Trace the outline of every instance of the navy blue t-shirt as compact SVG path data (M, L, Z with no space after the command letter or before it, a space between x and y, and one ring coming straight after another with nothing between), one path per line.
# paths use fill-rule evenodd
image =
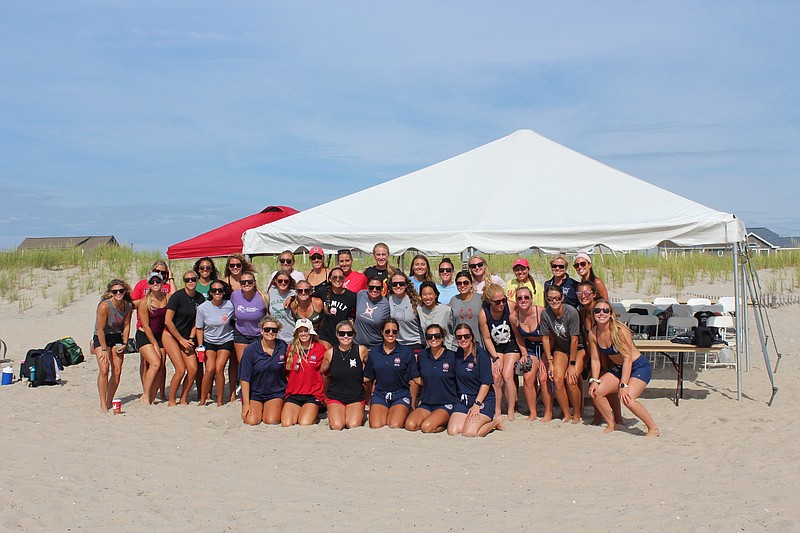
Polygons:
M577 297L577 290L578 282L568 276L562 281L561 288L564 298L564 302L572 306L577 308L579 304L579 301ZM554 277L544 282L545 294L546 294L548 288L554 284Z
M481 385L492 385L494 382L491 359L488 353L485 349L478 347L475 359L470 353L465 360L463 349L459 348L456 353L456 375L458 394L466 394L473 397L477 395ZM486 398L488 400L494 399L495 393L491 386Z
M285 367L286 363L287 344L283 340L277 339L272 356L268 355L263 349L261 341L257 341L248 345L243 354L239 369L239 380L250 383L250 398L257 401L264 401L271 399L284 397L287 384L287 379Z
M453 404L457 399L456 372L456 353L446 348L439 358L435 359L427 348L418 352L418 363L419 373L423 381L423 388L421 396L421 403L432 405Z
M385 354L382 343L369 349L367 362L364 369L364 377L375 382L375 391L388 392L406 391L410 390L409 381L420 376L415 356L411 348L398 344L390 354Z

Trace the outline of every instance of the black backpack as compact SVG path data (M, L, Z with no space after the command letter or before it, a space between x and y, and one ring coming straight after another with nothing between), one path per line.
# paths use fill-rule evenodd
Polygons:
M33 387L37 387L41 385L55 385L59 383L56 370L63 370L63 367L54 352L46 349L34 349L28 351L24 360L20 366L20 379L24 378L29 380L29 386ZM31 366L36 368L34 380L30 382L30 370Z
M692 344L698 347L705 347L703 348L711 347L714 343L714 336L710 328L704 325L699 325L693 329L694 336Z
M85 360L81 349L71 337L64 337L48 344L45 348L46 351L51 351L54 353L61 364L61 368L81 363Z

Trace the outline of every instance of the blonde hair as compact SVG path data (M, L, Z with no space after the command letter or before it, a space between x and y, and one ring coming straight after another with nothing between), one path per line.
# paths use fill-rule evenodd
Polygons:
M483 303L490 303L493 299L492 294L498 295L505 298L505 292L503 288L496 284L486 282L488 283L485 286L482 298Z
M113 294L111 293L112 287L119 285L124 287L125 290L124 299L129 302L133 302L130 295L131 291L131 288L128 283L123 280L119 279L112 279L108 284L106 289L101 298L101 302L108 299L112 298Z
M484 294L490 285L498 285L493 281L492 276L493 274L490 268L487 260L481 255L476 254L470 257L467 262L468 268L469 270L469 264L472 259L480 259L484 264L484 272L483 277L480 281L476 279L475 275L470 271L474 285L484 281Z
M628 343L624 334L624 329L628 329L630 331L626 325L618 321L610 302L602 298L600 298L595 301L595 307L602 302L608 305L611 311L609 315L610 316L609 327L613 345L619 353L625 357L630 356L631 352L631 348Z
M290 371L296 360L299 358L302 364L302 356L303 350L301 341L299 339L299 330L296 330L293 334L293 339L288 351L286 362L286 369ZM313 345L317 336L312 334L311 337L311 344L308 349Z

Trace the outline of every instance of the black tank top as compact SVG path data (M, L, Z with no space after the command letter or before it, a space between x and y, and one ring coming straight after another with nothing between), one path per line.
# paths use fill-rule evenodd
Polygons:
M487 326L489 330L491 340L495 346L495 350L500 353L508 353L519 352L519 348L516 343L513 333L509 318L509 309L507 305L504 308L502 316L499 320L494 319L491 313L490 304L488 304L483 307L486 318Z
M338 346L334 346L330 366L330 381L327 392L328 397L346 404L358 402L365 400L365 393L363 383L363 366L358 346L354 344L348 352L341 352Z

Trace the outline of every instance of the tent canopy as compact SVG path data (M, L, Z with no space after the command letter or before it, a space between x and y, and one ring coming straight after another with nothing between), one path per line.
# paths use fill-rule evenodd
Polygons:
M716 211L612 168L528 130L520 131L439 163L308 210L286 220L249 230L244 235L244 253L272 253L317 245L330 254L341 248L355 248L369 253L376 242L386 242L394 254L414 250L433 255L461 251L471 246L487 253L518 253L533 247L549 250L586 250L601 244L616 250L648 249L666 240L682 246L741 242L745 236L744 225L731 214Z
M297 213L296 209L285 206L268 206L260 212L224 225L195 237L170 246L167 250L168 259L196 258L206 256L213 257L225 256L235 253L242 253L242 234L247 230L265 225Z

